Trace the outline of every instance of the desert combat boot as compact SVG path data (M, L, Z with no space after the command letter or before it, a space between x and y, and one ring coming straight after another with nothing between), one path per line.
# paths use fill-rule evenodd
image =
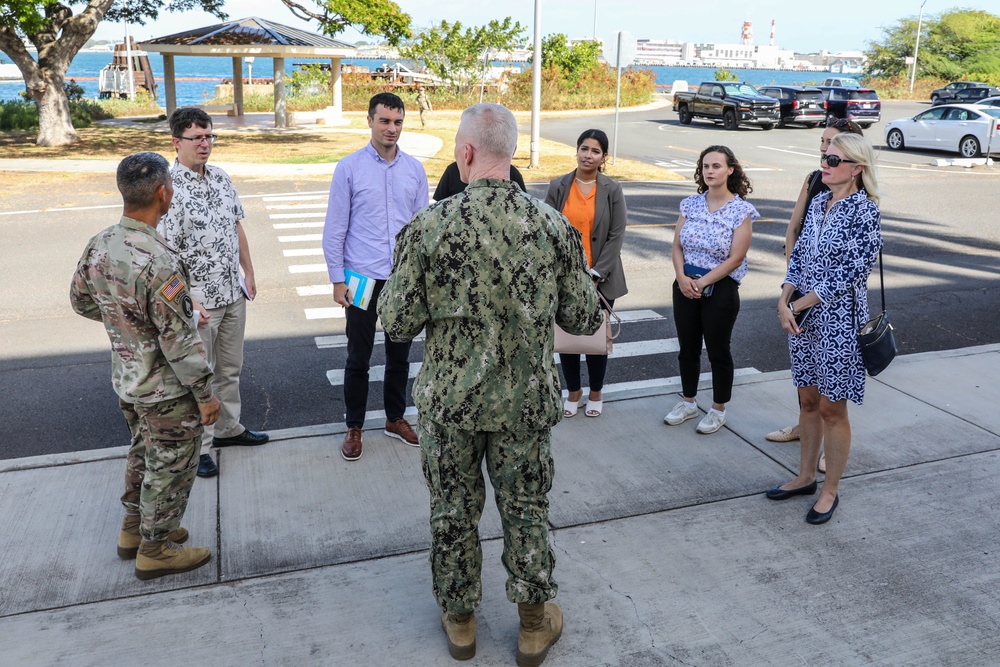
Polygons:
M138 579L146 580L172 574L182 573L196 569L209 562L211 556L208 547L185 547L169 541L157 542L143 540L138 550L135 566L135 573Z
M518 608L520 624L516 657L516 664L520 667L536 667L542 664L551 646L557 642L561 635L563 624L563 619L560 607L554 601L535 604L518 603Z
M140 516L126 514L123 521L118 540L117 551L119 558L126 560L135 559L141 542L141 537L139 532ZM184 543L190 537L186 528L179 527L168 535L168 540L178 544Z
M454 614L442 612L442 626L446 633L447 637L450 655L456 660L468 660L474 657L476 652L476 644L475 640L476 624L474 613Z

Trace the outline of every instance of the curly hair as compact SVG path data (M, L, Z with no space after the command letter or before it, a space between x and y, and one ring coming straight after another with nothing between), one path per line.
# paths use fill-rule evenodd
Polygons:
M722 145L714 145L708 147L700 154L694 175L694 179L698 186L698 194L706 192L708 187L704 180L702 173L702 164L706 155L713 152L720 153L726 156L727 166L733 168L733 172L729 176L727 180L727 188L730 192L738 195L744 199L753 191L752 184L743 170L741 165L731 149Z

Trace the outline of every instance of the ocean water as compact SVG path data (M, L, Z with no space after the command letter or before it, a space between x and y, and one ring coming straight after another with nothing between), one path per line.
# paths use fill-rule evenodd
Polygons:
M179 106L196 105L214 96L214 86L232 77L232 62L230 58L216 57L175 57L175 75L177 79L177 101ZM98 97L98 77L100 69L111 62L111 53L82 52L74 59L67 73L67 79L73 79L84 88L86 98ZM822 72L813 72L778 70L733 70L742 80L757 85L788 85L818 83L827 75ZM714 78L714 68L678 67L655 67L644 68L655 71L657 85L667 86L676 80L685 80L694 85ZM165 92L162 84L163 70L162 57L158 54L149 54L149 60L155 76L160 84L158 96L160 105L165 107ZM19 92L25 89L22 81L0 81L0 100L18 99ZM273 76L273 61L269 58L257 57L252 67L254 78L269 78ZM286 73L291 74L296 63L322 63L330 60L301 58L287 58L285 62ZM386 61L367 59L345 60L343 64L354 64L374 68ZM248 65L244 61L244 76L249 76Z

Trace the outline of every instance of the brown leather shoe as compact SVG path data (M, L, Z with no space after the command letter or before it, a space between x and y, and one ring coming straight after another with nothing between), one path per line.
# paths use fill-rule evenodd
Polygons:
M400 417L392 421L387 421L384 430L385 435L398 439L414 447L419 446L418 436L409 423L405 418Z
M344 459L350 461L358 460L362 455L362 429L357 427L349 427L346 435L343 441L341 452Z

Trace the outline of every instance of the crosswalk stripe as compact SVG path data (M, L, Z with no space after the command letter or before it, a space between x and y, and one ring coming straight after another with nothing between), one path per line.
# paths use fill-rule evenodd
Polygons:
M341 319L345 318L344 308L341 305L336 307L320 308L308 308L304 309L306 318L307 320L336 318Z
M325 209L329 206L325 203L315 204L300 204L296 203L294 204L282 204L266 205L266 210L286 210L321 209Z
M323 227L325 223L322 221L318 221L314 222L286 223L276 223L271 226L276 230L289 229L318 228Z
M294 265L288 266L290 273L326 273L328 270L326 263L322 264L314 264Z
M270 214L269 219L290 219L313 218L325 218L325 214L318 212L316 213L297 213L275 214ZM322 226L322 222L317 226Z
M300 286L295 289L300 297L318 296L333 296L332 284L326 284L324 285L320 285Z
M615 344L612 358L622 358L651 355L675 352L679 350L677 338L668 338L649 341L641 341ZM327 370L327 377L331 385L336 386L344 383L344 370L341 369ZM384 379L385 365L372 365L369 371L369 381L380 381ZM414 379L423 362L411 362L409 366L409 377Z
M323 240L323 234L298 234L300 235L278 236L278 241L282 243L301 242L314 242Z
M310 248L308 249L287 249L283 251L283 256L288 257L313 256L322 256L324 251L320 248Z
M652 310L632 310L630 311L622 311L617 313L624 323L661 320L666 318ZM345 347L347 343L346 335L331 335L329 336L318 336L314 338L317 348L322 349ZM332 295L332 285L318 285L314 286L297 288L300 296ZM421 332L413 341L423 340L425 335ZM376 344L382 342L377 339ZM376 327L381 330L380 326Z
M274 195L264 196L261 200L266 202L275 201L293 201L308 200L327 199L329 195L316 192L316 193L291 194L285 195Z

